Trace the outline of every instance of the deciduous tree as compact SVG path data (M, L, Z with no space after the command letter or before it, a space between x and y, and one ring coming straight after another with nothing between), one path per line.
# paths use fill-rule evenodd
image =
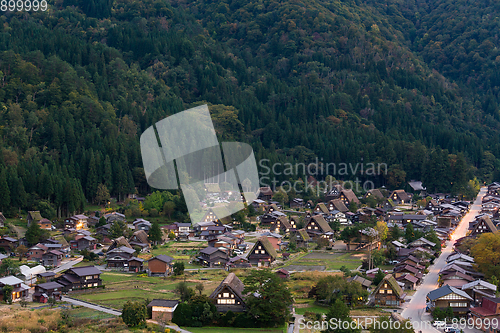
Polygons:
M289 308L293 302L291 294L284 281L275 274L269 270L251 270L244 280L245 287L244 294L250 293L246 299L246 303L249 313L255 317L258 322L264 327L273 327L283 325L290 316Z

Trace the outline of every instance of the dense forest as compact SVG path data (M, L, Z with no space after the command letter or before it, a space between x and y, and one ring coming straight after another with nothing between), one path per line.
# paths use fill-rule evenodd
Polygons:
M500 151L499 75L500 53L498 46L499 5L493 1L481 0L482 6L468 1L390 0L311 1L295 0L156 1L110 0L51 0L47 12L3 12L0 23L0 210L11 216L20 210L38 209L61 217L82 210L86 202L95 202L102 185L120 200L137 189L140 195L150 192L142 167L139 138L144 129L167 116L202 103L208 103L218 135L225 141L236 140L252 144L258 160L269 159L270 163L313 163L317 158L325 163L386 163L388 173L376 177L359 174L333 177L348 179L355 177L392 188L404 187L408 180L422 180L430 191L466 194L471 178L486 182L498 179ZM285 180L291 176L276 175L277 180ZM293 175L294 180L305 175Z

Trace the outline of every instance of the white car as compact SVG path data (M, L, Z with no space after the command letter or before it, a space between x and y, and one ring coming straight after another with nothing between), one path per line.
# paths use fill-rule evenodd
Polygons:
M233 253L240 256L241 255L243 255L243 252L240 250L234 250Z
M443 321L438 320L434 321L432 325L437 328L444 328L446 326L446 322L444 321Z

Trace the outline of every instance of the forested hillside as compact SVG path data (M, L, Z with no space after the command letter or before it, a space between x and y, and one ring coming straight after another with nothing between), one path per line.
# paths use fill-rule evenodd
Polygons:
M50 2L50 11L34 13L5 13L0 19L0 210L12 215L20 209L41 209L49 215L66 215L82 209L85 201L95 202L99 184L105 185L112 195L122 198L136 187L142 195L150 190L145 182L138 138L147 127L166 116L201 103L210 102L217 132L222 139L244 141L253 144L258 159L267 158L274 162L313 162L317 156L326 163L388 163L389 173L369 180L395 189L411 179L421 179L431 191L466 193L468 180L476 176L484 182L497 177L500 153L497 79L495 27L478 16L498 13L494 3L488 4L490 12L474 11L474 19L461 5L447 2L359 1L250 0L206 1L59 0ZM439 17L450 14L450 6L456 6L468 20L463 31ZM475 44L465 40L466 32L478 34ZM453 52L459 45L465 52Z

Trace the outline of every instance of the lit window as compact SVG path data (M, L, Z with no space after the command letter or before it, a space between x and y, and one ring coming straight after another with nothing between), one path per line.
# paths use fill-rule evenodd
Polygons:
M229 293L223 293L223 297L226 298L230 297L229 296Z
M379 291L380 294L384 294L384 290L382 289L380 290Z
M392 290L387 290L387 294L392 294Z

